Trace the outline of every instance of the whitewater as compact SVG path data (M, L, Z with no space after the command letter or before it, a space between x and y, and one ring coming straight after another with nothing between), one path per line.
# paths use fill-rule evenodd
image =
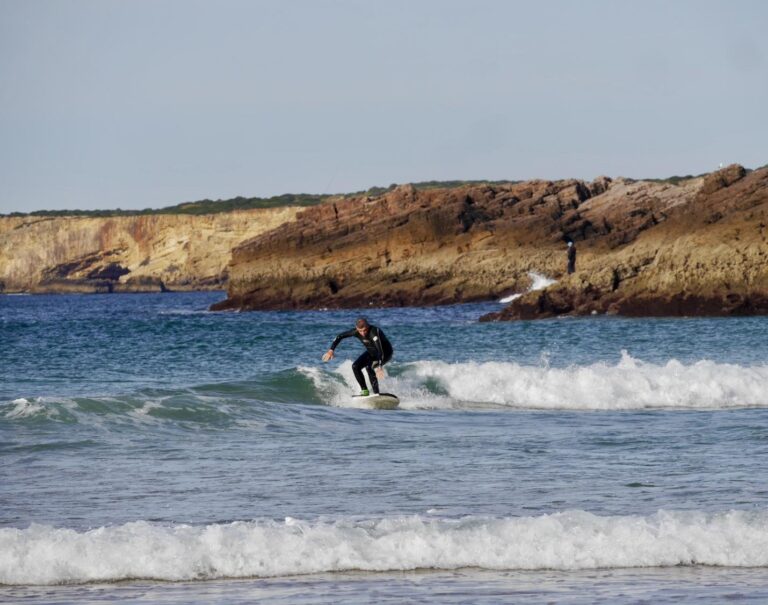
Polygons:
M117 581L136 578L175 581L226 578L273 577L341 571L376 571L478 568L497 570L590 570L614 567L667 567L690 565L761 567L768 565L768 513L732 512L718 515L661 513L648 517L600 517L584 512L567 512L550 515L505 519L469 518L441 520L414 516L371 520L303 521L287 517L284 522L266 521L239 522L198 527L186 525L160 526L139 522L81 532L34 525L25 530L0 529L1 582L8 584L57 584L73 582Z
M620 361L614 364L599 363L561 368L538 365L530 366L506 362L464 363L449 363L438 361L421 361L403 365L391 375L388 388L399 393L402 409L449 409L478 408L484 405L523 409L593 410L626 410L650 408L685 408L690 409L768 406L768 365L746 367L703 360L686 365L674 359L662 365L638 361L622 350ZM325 375L312 368L299 368L300 372L311 378L319 393L335 405L354 407L361 404L349 400L348 393L356 387L350 361L339 367L338 376Z
M439 601L449 603L721 602L725 599L768 598L768 350L765 318L641 320L607 317L487 324L476 321L500 303L424 308L215 314L206 310L221 293L151 295L0 297L0 600L7 602L193 602L336 603ZM350 339L339 346L337 361L324 365L319 359L332 340L362 313L384 330L396 348L381 387L400 396L400 410L376 411L349 397L356 389L351 363L363 349Z

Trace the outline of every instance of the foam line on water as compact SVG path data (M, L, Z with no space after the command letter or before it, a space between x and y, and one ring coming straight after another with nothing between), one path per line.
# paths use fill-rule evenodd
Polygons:
M598 516L581 510L533 517L438 519L427 516L394 517L369 520L342 518L334 520L304 521L286 517L285 521L263 520L201 526L159 525L143 521L83 531L37 525L24 529L0 528L0 584L41 585L147 579L174 581L222 578L269 577L330 572L477 568L497 570L572 570L705 565L729 567L768 567L768 512L733 511L714 514L692 511L676 512L662 511L650 516Z

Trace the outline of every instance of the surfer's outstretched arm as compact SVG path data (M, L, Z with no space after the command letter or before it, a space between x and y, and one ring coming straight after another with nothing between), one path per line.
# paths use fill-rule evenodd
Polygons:
M342 340L356 335L356 331L357 330L354 329L338 334L335 338L329 349L323 356L323 361L326 362L332 359L335 355L335 349Z

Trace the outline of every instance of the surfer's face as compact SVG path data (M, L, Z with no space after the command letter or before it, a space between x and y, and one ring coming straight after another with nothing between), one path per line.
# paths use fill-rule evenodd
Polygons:
M363 327L356 327L357 332L362 336L366 336L369 330L369 326L365 326Z

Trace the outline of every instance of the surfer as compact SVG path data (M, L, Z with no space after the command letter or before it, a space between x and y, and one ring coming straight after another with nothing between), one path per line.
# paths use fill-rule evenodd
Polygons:
M355 377L361 388L361 395L368 396L369 392L362 371L363 367L367 371L371 387L374 394L379 394L378 378L384 379L383 365L390 360L393 354L393 349L391 344L380 328L370 324L366 319L361 317L356 321L355 328L337 335L330 348L323 356L323 361L326 362L334 358L335 349L342 340L353 336L358 338L367 350L355 360L352 367Z

